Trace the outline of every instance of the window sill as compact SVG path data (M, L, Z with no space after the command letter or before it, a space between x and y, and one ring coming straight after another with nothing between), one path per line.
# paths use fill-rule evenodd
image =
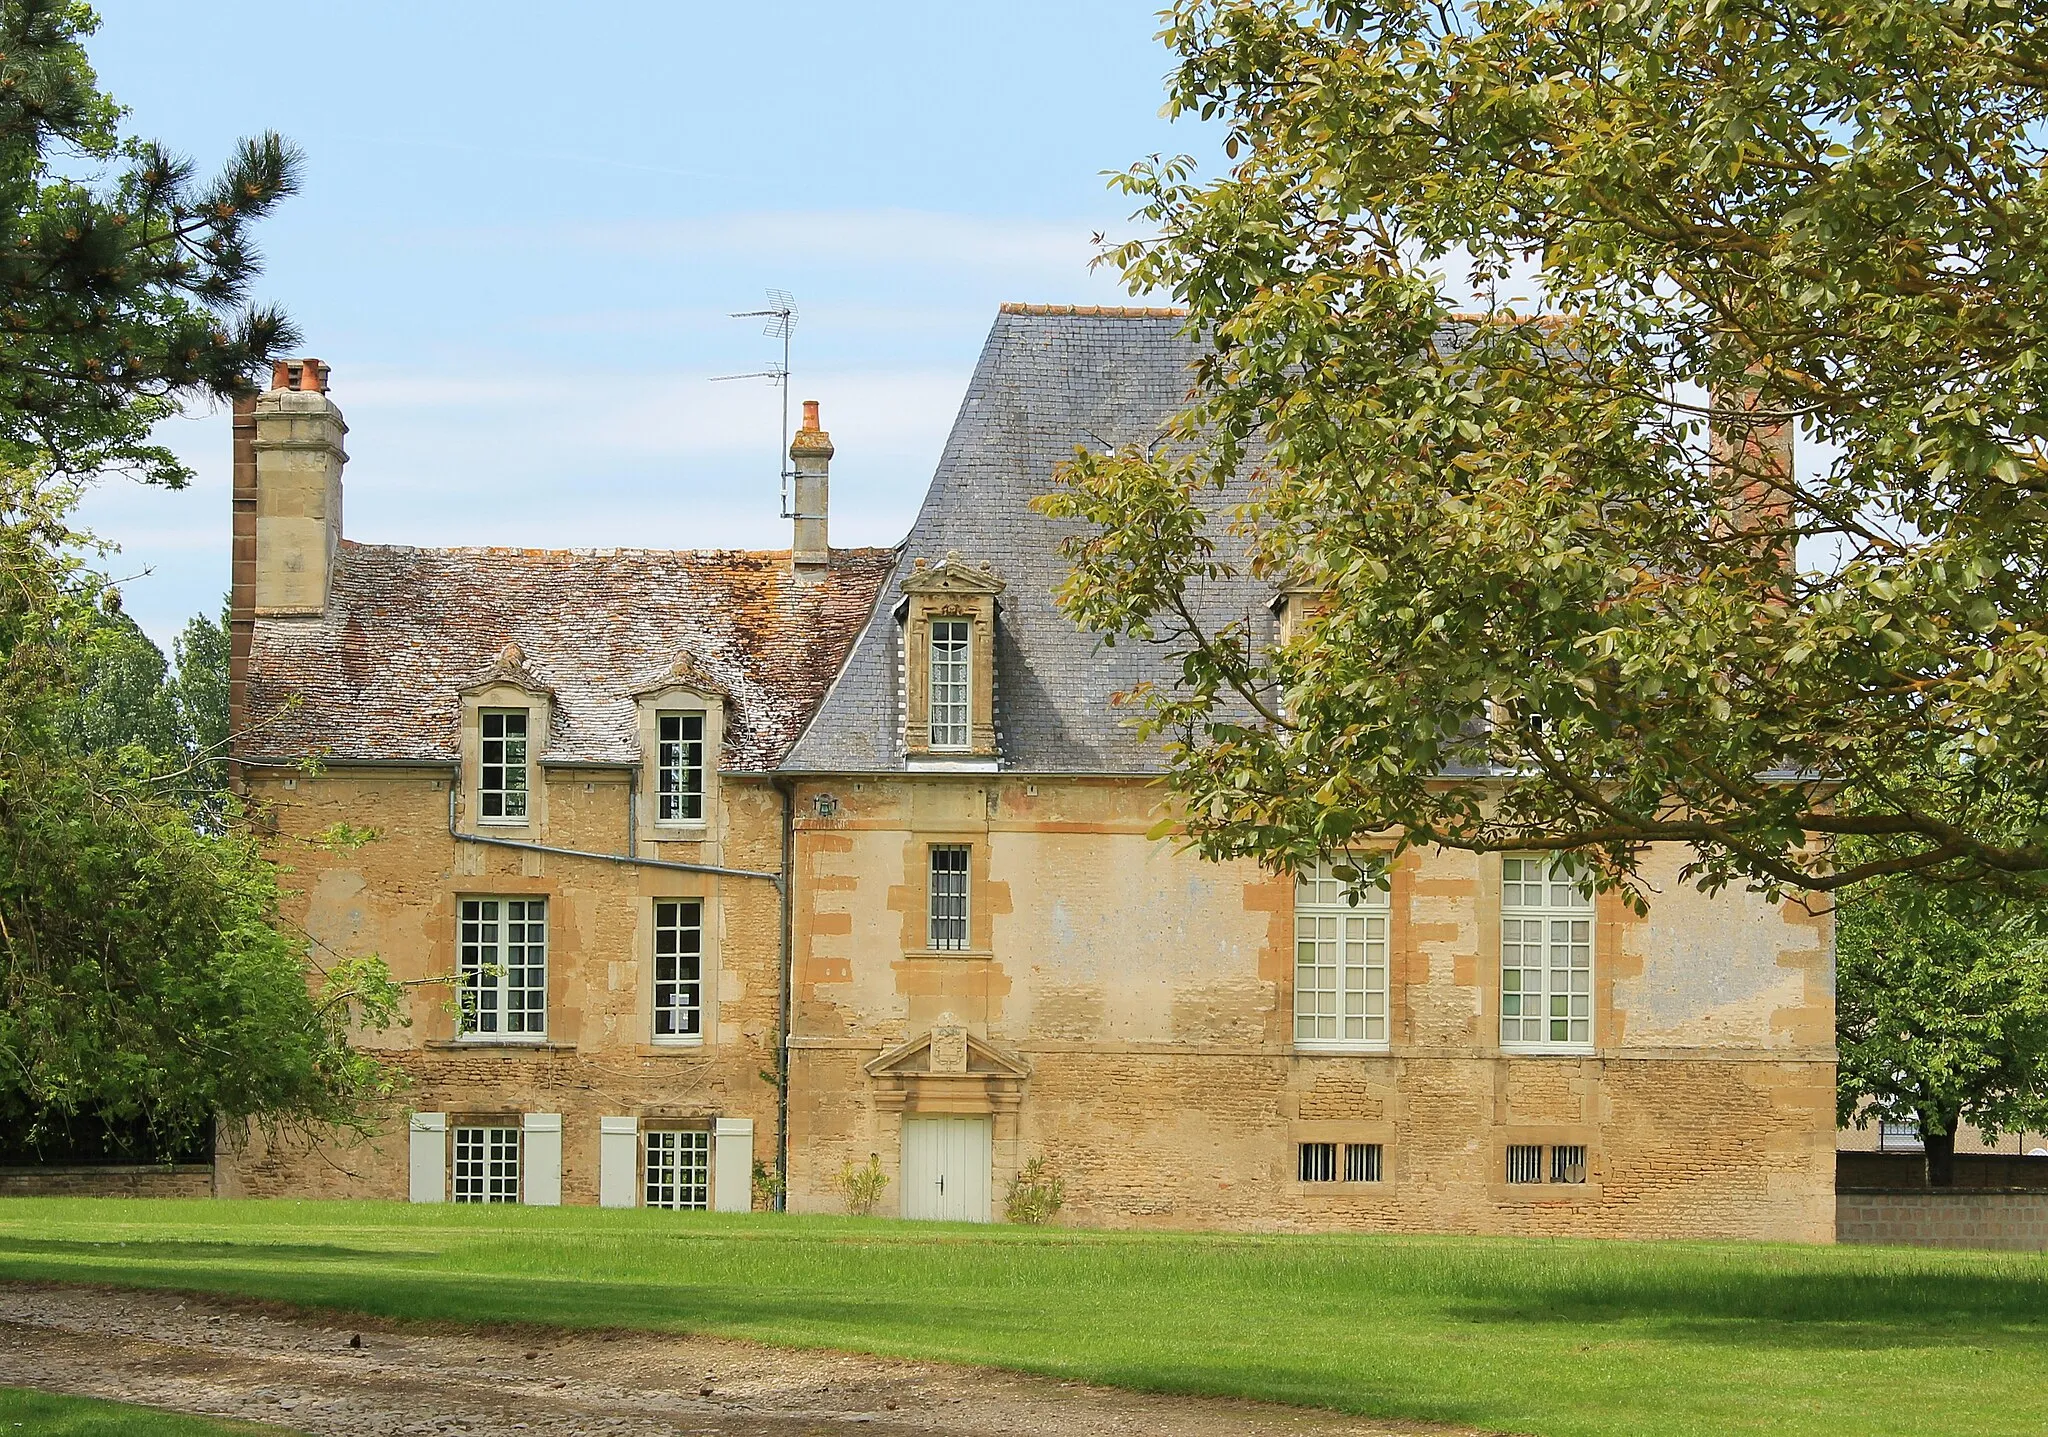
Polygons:
M501 818L477 818L474 825L479 828L523 829L532 827L532 821L530 817L513 819Z
M1295 1191L1305 1197L1329 1198L1383 1196L1390 1192L1396 1185L1392 1182L1384 1180L1371 1182L1361 1181L1304 1182L1297 1179L1293 1184Z
M1350 1042L1310 1042L1298 1040L1293 1045L1294 1056L1303 1057L1386 1056L1391 1054L1392 1045L1390 1040L1362 1040Z
M648 1039L648 1047L654 1051L698 1050L705 1047L705 1038L701 1035L659 1035Z
M560 1052L576 1051L576 1045L552 1042L544 1036L527 1037L512 1035L487 1035L485 1036L428 1040L423 1046L436 1050L482 1049L486 1048Z
M705 820L683 822L657 822L651 826L651 833L657 841L702 841L709 833L709 823Z
M995 956L993 949L979 948L926 948L903 950L902 957L906 959L943 959L992 960Z
M1596 1045L1588 1043L1560 1043L1543 1045L1521 1044L1501 1044L1499 1050L1503 1057L1582 1057L1595 1056L1598 1052Z

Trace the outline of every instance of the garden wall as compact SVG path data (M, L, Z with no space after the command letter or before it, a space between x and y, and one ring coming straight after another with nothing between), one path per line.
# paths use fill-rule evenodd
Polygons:
M1895 1190L1927 1190L1925 1163L1921 1153L1883 1153L1844 1150L1836 1154L1837 1191L1874 1189ZM1958 1188L2048 1190L2048 1158L2008 1154L1957 1154L1954 1159L1953 1185Z
M171 1165L55 1165L0 1168L0 1197L52 1196L123 1197L211 1197L214 1190L214 1170L212 1164L179 1164Z
M1875 1244L2033 1251L2048 1250L2048 1192L2036 1191L1951 1188L1902 1191L1851 1189L1837 1193L1837 1242L1844 1244Z

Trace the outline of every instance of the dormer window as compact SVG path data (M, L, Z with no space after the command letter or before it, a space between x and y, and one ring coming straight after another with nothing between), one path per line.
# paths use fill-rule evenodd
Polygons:
M525 823L528 817L529 770L528 765L528 709L485 709L480 712L481 755L479 790L480 816L484 822Z
M970 621L965 619L936 619L930 623L930 747L935 750L966 750L971 746L970 711Z
M703 821L705 715L701 710L657 712L657 823L697 823Z

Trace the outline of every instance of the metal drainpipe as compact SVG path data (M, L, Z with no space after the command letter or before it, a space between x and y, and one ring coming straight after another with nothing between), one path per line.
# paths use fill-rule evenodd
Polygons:
M772 781L782 797L782 837L781 870L785 880L778 884L781 907L781 964L778 1011L777 1069L778 1124L776 1169L779 1189L776 1199L776 1211L787 1211L787 1169L789 1146L790 1041L793 1017L793 883L789 877L794 871L794 781L778 776Z
M460 768L450 790L448 831L451 838L458 842L627 865L770 881L780 889L784 886L782 873L641 857L631 854L616 854L574 849L459 831L456 818L456 795L460 781Z

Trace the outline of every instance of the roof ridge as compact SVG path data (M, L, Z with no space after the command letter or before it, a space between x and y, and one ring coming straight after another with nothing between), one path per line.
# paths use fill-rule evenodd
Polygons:
M1186 318L1187 310L1180 307L1153 307L1018 303L1006 302L1000 305L1000 313L1010 315L1145 319Z
M739 556L775 560L787 560L791 549L709 548L664 548L649 546L581 546L549 547L506 545L418 545L359 540L343 538L343 547L415 554L510 556L543 558L556 556L599 557L634 555L691 556ZM876 557L894 554L895 545L835 546L830 550L834 556L849 555Z

